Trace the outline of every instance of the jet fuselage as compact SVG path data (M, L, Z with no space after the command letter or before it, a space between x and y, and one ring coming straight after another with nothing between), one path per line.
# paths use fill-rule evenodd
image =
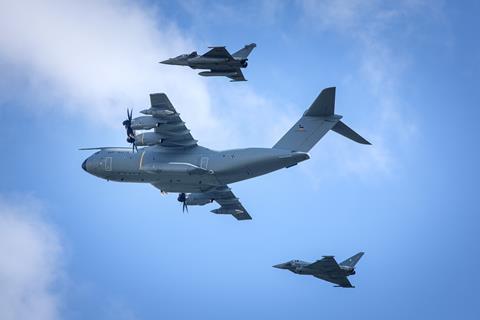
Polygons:
M329 274L321 271L321 274L318 270L307 267L313 263L299 260L293 260L288 262L276 265L273 267L280 269L286 269L292 272L298 274L305 275L324 276ZM353 267L339 265L340 269L344 272L344 276L354 275L355 271Z
M230 69L241 68L245 68L247 65L246 59L240 59L232 58L234 59L220 58L215 58L209 57L197 56L192 58L185 58L181 57L173 58L166 60L161 63L165 64L176 65L188 66L194 69L215 69L221 67Z

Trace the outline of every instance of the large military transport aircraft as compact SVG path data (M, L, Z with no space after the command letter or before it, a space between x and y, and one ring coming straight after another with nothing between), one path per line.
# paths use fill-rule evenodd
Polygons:
M179 56L162 61L159 63L173 65L188 66L193 69L210 69L210 71L203 71L198 74L202 76L225 76L231 79L231 81L246 81L240 68L246 68L248 64L248 56L256 46L256 44L252 43L232 54L229 53L224 46L209 47L211 50L202 55L198 55L196 51L189 54L183 54Z
M360 259L365 254L362 252L357 253L357 254L338 264L337 263L333 256L324 256L324 258L313 263L297 260L290 260L292 261L272 266L281 269L286 269L294 273L304 275L311 275L317 278L336 284L337 287L354 288L347 277L355 274L355 266Z
M151 108L141 111L145 115L132 119L132 113L127 110L128 118L123 123L127 132L127 141L133 145L133 151L118 148L106 147L85 149L98 151L84 161L81 167L87 172L103 179L122 182L131 182L150 183L163 192L179 193L178 201L182 202L184 211L190 205L203 205L216 201L221 207L210 211L217 214L230 214L240 221L252 218L228 186L229 184L259 176L284 168L288 168L310 158L308 152L330 129L352 140L362 144L371 144L341 121L342 116L334 114L335 87L323 90L310 107L289 131L271 148L250 148L215 151L198 145L170 101L164 93L150 94ZM150 130L154 131L136 134L134 130ZM136 146L145 146L135 153Z

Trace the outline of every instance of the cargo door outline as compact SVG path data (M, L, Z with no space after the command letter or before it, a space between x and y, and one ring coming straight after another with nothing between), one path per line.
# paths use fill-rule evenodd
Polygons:
M105 160L105 171L112 171L112 157L106 157Z
M207 170L209 158L207 157L201 157L200 166L203 169Z

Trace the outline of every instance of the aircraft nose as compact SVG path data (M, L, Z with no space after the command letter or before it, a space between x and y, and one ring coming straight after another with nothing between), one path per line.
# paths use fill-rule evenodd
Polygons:
M87 159L85 159L82 164L81 166L84 171L88 172L87 167L86 168Z
M274 268L283 269L287 268L286 267L284 263L279 264L273 265Z
M159 63L165 64L169 64L169 65L173 64L173 60L172 62L173 59L169 59L162 61Z

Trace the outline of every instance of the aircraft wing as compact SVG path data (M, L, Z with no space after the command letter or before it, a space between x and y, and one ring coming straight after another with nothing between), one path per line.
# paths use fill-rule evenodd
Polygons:
M230 214L238 220L251 220L252 218L236 196L233 193L229 187L225 185L225 186L215 188L214 190L207 192L212 194L211 198L220 205L220 208L215 209L210 212L218 214Z
M236 74L234 75L233 75L227 77L233 80L230 80L234 82L239 81L246 81L246 80L240 68L236 68L238 69L235 69Z
M197 145L197 140L195 140L191 134L189 129L187 128L177 112L165 93L157 93L155 94L150 94L152 116L158 120L158 127L154 128L155 133L159 134L162 138L161 142L158 144L164 147L189 147Z
M324 275L313 275L317 278L336 284L341 287L350 288L354 288L346 276L335 277Z
M337 263L333 256L324 256L324 258L313 263L305 267L314 271L318 274L313 275L316 277L323 280L334 283L342 287L353 287L345 275L343 271Z
M217 47L211 47L210 46L211 50L204 54L203 53L203 57L216 58L222 58L230 60L232 60L234 59L226 49L225 47L219 47L221 46Z
M321 273L341 272L342 270L341 269L335 260L333 256L324 256L323 259L317 261L305 267L307 268L315 270Z

